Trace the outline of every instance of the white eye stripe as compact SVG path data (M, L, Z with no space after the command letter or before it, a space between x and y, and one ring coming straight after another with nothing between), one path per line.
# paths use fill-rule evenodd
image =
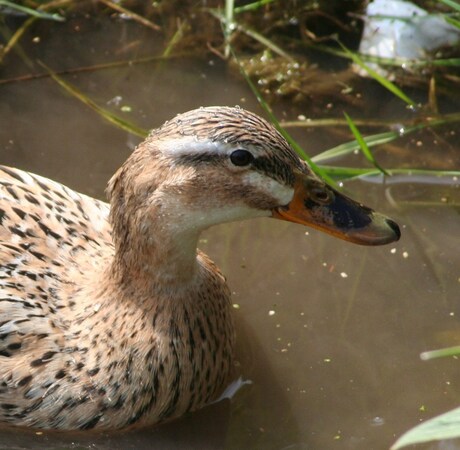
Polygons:
M193 136L188 136L177 139L160 140L156 142L156 144L164 155L176 158L183 156L197 156L201 154L209 154L226 156L231 154L231 152L239 148L233 144L228 144L224 142L199 139Z
M182 157L187 158L195 158L199 159L200 155L205 156L229 157L233 151L244 149L236 144L230 144L220 141L214 141L207 139L199 139L194 136L184 136L178 139L158 140L156 144L164 155L178 160ZM244 176L243 180L249 185L269 193L281 204L285 204L289 203L293 196L293 188L280 182L261 171L257 170L250 170ZM246 171L248 166L235 166L229 161L229 167L233 170L239 171L241 170ZM257 159L252 148L249 152Z

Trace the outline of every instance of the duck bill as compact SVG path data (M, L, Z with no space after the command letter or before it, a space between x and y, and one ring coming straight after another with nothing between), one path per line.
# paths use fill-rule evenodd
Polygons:
M293 198L288 205L279 207L272 210L272 217L309 226L320 230L339 238L361 245L381 245L397 241L400 237L400 230L398 225L392 220L353 200L337 191L316 178L303 174L297 174Z

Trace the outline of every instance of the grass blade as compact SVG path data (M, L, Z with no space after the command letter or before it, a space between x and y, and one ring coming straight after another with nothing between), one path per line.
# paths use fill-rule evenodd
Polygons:
M398 57L394 58L379 57L374 55L364 54L360 54L359 57L361 61L375 63L380 65L400 67L404 66L408 68L432 66L458 66L460 63L458 58L436 59L431 59L427 58L423 60L416 60ZM353 60L352 55L356 55L352 52L348 53L326 45L305 43L301 44L309 48L313 48L322 52L343 58ZM445 17L446 21L449 17Z
M444 16L444 19L450 24L458 28L460 28L460 21L448 16Z
M107 70L119 67L125 67L140 64L145 64L153 62L160 62L174 58L178 58L184 56L181 54L177 54L171 55L150 56L136 59L122 60L99 64L78 67L60 70L53 73L59 75L64 75L88 72L94 72L102 70ZM0 79L0 85L33 80L50 77L52 77L48 71L43 73L35 73L17 76L12 78L4 79ZM33 18L31 19L35 20L37 19Z
M58 76L50 69L42 63L40 63L49 73L54 80L71 95L76 98L89 107L110 123L130 133L143 138L147 137L148 131L138 127L130 122L123 119L109 111L99 106L93 101L75 87Z
M446 59L437 59L430 61L426 61L414 62L414 67L423 66L445 66L460 67L460 58L450 58ZM459 24L457 25L460 29L460 21L455 21Z
M233 15L226 14L224 17L218 10L209 9L209 12L215 17L220 20L224 27L224 33L226 37L227 42L230 35L229 33L235 29L242 32L263 45L275 53L287 59L292 62L295 62L294 58L293 58L287 53L273 42L256 31L234 21ZM226 58L231 51L230 46L227 55L227 46L225 54ZM228 20L232 20L229 27Z
M360 149L359 143L355 140L341 144L335 147L325 151L317 155L312 158L314 162L319 163L323 162L350 154ZM402 136L400 132L393 131L381 133L363 137L363 139L367 146L373 146L390 142ZM404 135L410 133L419 127L409 127L404 129Z
M163 52L162 57L167 58L171 56L172 52L175 47L180 41L184 36L188 23L187 21L182 21L179 25L176 31L166 46L165 50Z
M383 174L388 175L388 174L378 163L369 148L367 144L362 135L353 121L347 113L343 113L346 119L349 127L353 134L362 152L368 161L372 163L376 168L380 170Z
M47 14L43 10L47 9L60 7L66 4L71 2L73 0L56 0L46 4L41 7L43 9L37 12L40 16L33 15L26 20L21 27L17 29L4 48L0 50L0 62L1 64L4 58L11 50L17 43L21 38L32 23L33 24L38 18L42 18L43 14ZM5 0L0 0L0 5L13 4ZM32 66L29 64L25 55L21 55L26 62L27 65ZM15 8L19 5L14 4ZM53 18L56 15L52 14ZM57 20L56 18L52 20Z
M225 57L228 58L231 52L230 37L234 28L234 0L225 0L225 17L220 16L222 22L223 21L224 28L225 46Z
M460 178L460 171L431 170L425 169L387 169L386 172L392 177L386 181L386 184L421 183L436 184L452 184L457 183ZM382 178L382 174L377 168L363 168L321 165L321 169L325 171L333 179L342 181L354 179L361 179L365 181L374 181Z
M234 8L234 13L237 14L244 12L257 10L258 9L263 6L274 2L278 0L260 0L246 5Z
M28 15L39 19L50 20L61 22L65 21L64 17L56 13L47 13L39 10L35 10L6 0L0 0L0 6L5 6Z
M160 31L161 27L157 25L143 17L109 0L99 0L100 2L113 9L129 17L133 20L143 25L156 31Z
M295 62L294 58L293 58L287 53L273 42L256 31L245 26L237 23L237 30L241 31L263 45L268 48L275 53L287 59L292 62Z
M256 98L261 106L268 116L271 122L280 133L287 141L300 157L306 161L314 172L335 187L336 185L335 181L329 176L327 172L317 165L312 160L301 147L281 125L269 106L265 101L257 88L245 71L232 49L232 54L239 67L242 74Z
M18 42L27 30L37 19L36 17L30 17L24 22L20 28L18 28L8 41L6 45L2 50L0 47L0 65L5 57L13 48ZM27 61L26 55L20 50L16 49L21 54L23 61ZM26 62L29 67L32 65Z
M273 112L264 99L261 94L244 69L234 51L232 49L232 54L239 68L241 73L248 84L251 90L262 108L266 113L270 119L271 122L275 127L288 142L297 154L304 160L305 160L314 172L326 181L336 187L336 182L328 175L326 171L313 162L311 158L307 155L303 149L285 129L280 124Z
M453 0L437 0L440 2L446 5L459 12L460 12L460 4Z
M332 127L348 127L348 124L346 120L341 118L333 118L307 119L290 120L284 120L280 122L281 126L288 128L309 128ZM357 126L376 127L389 127L394 126L395 120L366 119L355 119L352 120ZM412 121L406 121L402 120L397 123L405 126L410 125L414 122Z
M420 358L423 360L429 360L442 357L447 357L456 356L460 355L460 346L455 346L451 347L440 349L430 351L426 351L420 354Z
M372 78L379 83L388 90L408 104L408 105L415 108L415 102L411 99L399 88L396 85L379 74L374 70L364 63L362 59L355 53L351 51L340 42L338 42L341 47L349 56L354 62L368 73Z
M452 123L460 122L460 113L454 113L432 119L426 119L425 122L410 126L406 126L397 131L390 131L382 133L366 136L363 138L369 147L382 144L387 143L418 130L430 127L445 125ZM316 163L323 162L349 154L360 148L356 140L354 140L340 145L325 151L313 157L312 160Z

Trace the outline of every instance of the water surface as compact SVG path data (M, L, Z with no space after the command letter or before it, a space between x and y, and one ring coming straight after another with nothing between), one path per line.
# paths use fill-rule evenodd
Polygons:
M293 224L264 219L219 226L204 233L199 247L211 255L226 274L232 290L239 331L238 361L243 378L249 381L230 402L223 402L161 427L133 432L72 434L10 430L0 431L0 448L197 449L253 449L376 450L388 448L401 433L425 419L458 406L460 402L460 375L458 361L450 358L423 363L419 357L421 351L458 344L460 337L460 308L459 297L460 269L459 241L460 229L458 181L447 184L370 184L361 181L345 185L351 196L393 217L402 227L403 237L397 244L376 248L359 247ZM53 80L40 80L0 85L0 163L25 169L54 179L87 194L103 199L105 184L139 140L105 123L99 116L62 91ZM70 76L66 78L101 105L115 109L117 113L145 128L157 126L177 113L203 105L239 105L261 113L248 88L216 59L201 61L175 61L161 65L147 64ZM67 24L36 28L41 43L32 44L33 34L24 39L24 47L31 62L39 58L55 70L133 57L123 46L136 40L138 56L153 51L161 44L132 23L106 19L96 24L75 18ZM449 141L450 129L417 135L414 139L423 143L415 154L412 137L380 157L387 167L403 165L450 168L459 167L459 148ZM312 155L350 136L333 130L295 132L302 146ZM358 112L388 118L406 114L400 104L379 91L367 95L370 99ZM29 72L28 63L12 54L0 77L7 78ZM278 104L278 115L291 119L301 112L308 112L308 106ZM434 444L425 448L442 448Z

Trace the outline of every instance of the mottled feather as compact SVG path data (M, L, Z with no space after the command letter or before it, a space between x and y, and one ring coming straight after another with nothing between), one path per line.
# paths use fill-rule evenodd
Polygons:
M157 423L197 409L216 399L225 387L231 374L234 336L229 290L220 271L197 247L200 232L211 225L242 219L271 216L302 223L317 223L320 228L358 243L383 244L399 239L400 233L396 223L332 191L301 161L276 129L254 114L235 107L209 107L182 114L150 133L109 181L107 192L110 204L82 195L56 182L16 169L0 166L0 422L21 426L63 429L116 428ZM293 213L306 209L312 220L298 219ZM236 152L247 157L242 165L232 159Z
M110 205L78 193L56 182L14 168L0 167L0 421L15 425L63 429L118 428L136 424L150 424L176 417L201 407L216 399L225 387L231 373L234 336L229 290L219 270L196 246L201 231L214 224L247 218L270 216L273 208L286 204L293 196L294 172L312 173L276 130L264 120L240 108L212 107L181 114L153 132L130 156L109 182L107 190ZM236 167L228 157L236 148L252 154L249 167Z

